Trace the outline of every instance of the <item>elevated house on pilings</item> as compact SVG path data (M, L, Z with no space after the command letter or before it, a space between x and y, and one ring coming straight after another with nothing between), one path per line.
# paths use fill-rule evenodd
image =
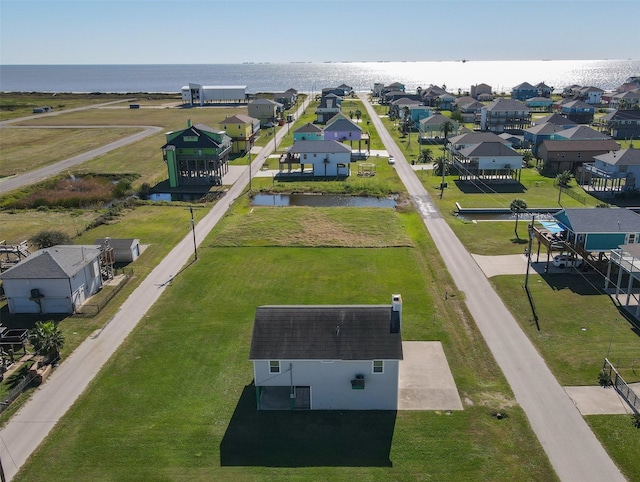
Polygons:
M640 279L640 244L625 244L611 251L607 268L604 289L608 292L637 319L640 319L640 299L637 286ZM614 289L612 290L610 285L614 283Z
M178 188L192 186L200 186L200 187L221 185L223 176L228 172L228 158L232 148L232 139L223 131L215 130L203 124L192 126L190 120L187 129L166 133L167 143L162 147L163 159L168 166L169 188Z
M510 147L501 142L483 142L461 149L454 157L454 164L459 174L459 180L463 181L504 182L515 181L519 182L523 159L522 155Z

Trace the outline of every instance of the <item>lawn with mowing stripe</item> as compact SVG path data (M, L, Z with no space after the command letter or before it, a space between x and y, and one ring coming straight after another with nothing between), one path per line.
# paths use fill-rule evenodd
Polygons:
M558 480L467 311L461 294L456 292L417 214L390 212L395 226L401 226L414 247L256 247L271 228L240 230L255 213L236 207L204 242L197 262L177 277L86 392L14 480L76 480L79 474L91 480L438 480ZM403 337L407 340L441 340L466 409L459 412L355 412L257 413L248 352L256 306L264 304L383 304L396 292L403 294ZM356 231L371 219L345 216L338 221L324 215L313 222L328 231ZM300 228L277 220L274 227L282 240L296 239ZM491 413L502 410L508 417L498 421ZM221 246L226 238L234 239L234 247ZM377 237L377 230L365 231L361 236ZM441 296L445 289L453 295L446 300Z

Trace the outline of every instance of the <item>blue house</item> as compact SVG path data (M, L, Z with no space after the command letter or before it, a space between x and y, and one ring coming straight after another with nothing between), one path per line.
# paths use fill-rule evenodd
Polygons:
M566 240L577 249L592 253L605 253L617 248L622 245L638 243L640 236L640 215L626 208L567 208L553 215L562 229L567 231Z
M524 82L512 88L511 97L514 100L524 101L528 99L533 98L538 96L538 89L534 86L527 82Z
M594 163L587 163L583 164L584 171L591 175L590 183L592 190L601 194L613 195L620 192L633 190L638 188L637 181L640 177L640 150L636 149L623 149L619 151L612 151L602 155L594 156Z
M595 107L579 100L563 103L560 109L562 115L570 119L579 124L590 124L593 120L595 112Z
M295 130L293 134L293 138L294 142L301 140L324 140L324 134L322 128L312 123L308 123Z

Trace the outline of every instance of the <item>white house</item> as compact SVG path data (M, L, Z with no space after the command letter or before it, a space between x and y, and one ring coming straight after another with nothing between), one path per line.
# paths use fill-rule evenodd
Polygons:
M37 251L0 275L8 304L9 312L14 313L72 313L102 287L100 264L101 250L96 246L60 245Z
M304 172L306 164L311 164L312 168L312 176L320 177L348 176L350 173L351 151L350 147L334 140L302 140L294 143L289 149L281 162L281 167L284 163L289 164L297 163L301 165L301 171Z
M401 331L402 300L400 295L393 295L391 305L355 305L261 306L256 311L249 358L254 364L254 381L256 388L258 410L396 410L398 406L399 361L403 359Z
M246 89L246 85L216 86L206 86L195 83L191 83L181 88L181 97L184 104L204 106L207 103L245 103L247 100Z

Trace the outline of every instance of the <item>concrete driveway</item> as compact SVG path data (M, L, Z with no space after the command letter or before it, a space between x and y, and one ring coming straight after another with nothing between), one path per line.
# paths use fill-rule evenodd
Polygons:
M402 345L404 359L400 362L399 369L398 410L463 410L462 404L441 343L437 341L404 341Z

